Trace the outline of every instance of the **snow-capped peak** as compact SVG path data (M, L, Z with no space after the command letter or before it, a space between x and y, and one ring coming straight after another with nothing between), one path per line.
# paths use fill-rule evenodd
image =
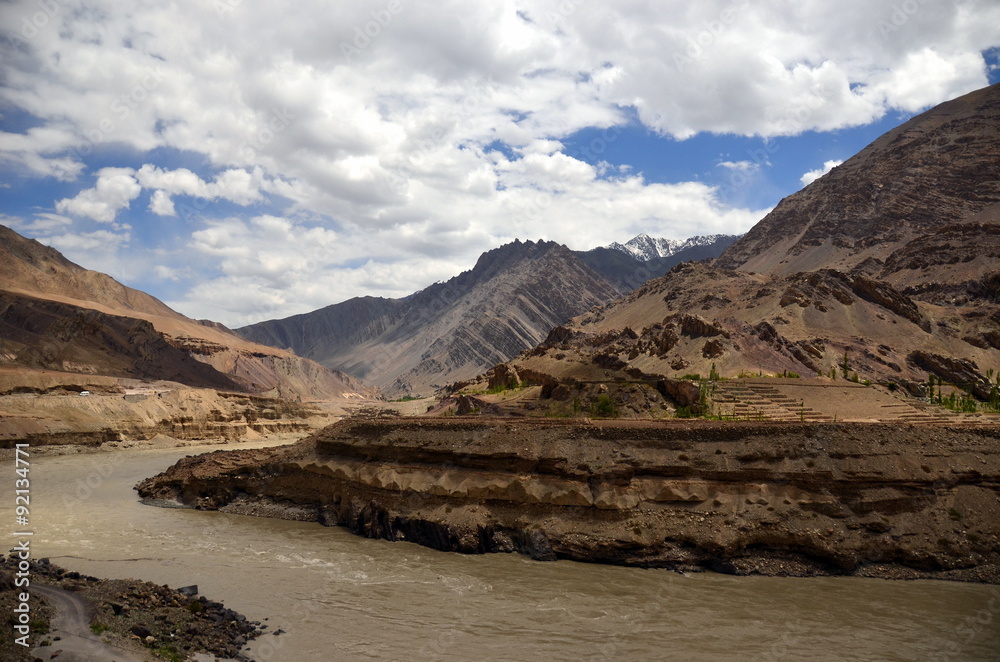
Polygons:
M661 238L653 238L643 232L624 244L613 242L605 248L625 252L642 261L668 257L682 250L693 247L710 245L727 236L719 234L692 237L685 240L680 240Z

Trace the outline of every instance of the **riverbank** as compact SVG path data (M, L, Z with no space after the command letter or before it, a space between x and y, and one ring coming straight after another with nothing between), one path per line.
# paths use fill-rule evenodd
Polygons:
M235 449L257 448L273 446L290 445L307 437L309 432L290 432L285 433L257 435L233 440L211 438L179 439L161 434L156 435L149 439L136 439L108 442L97 444L53 444L35 447L29 445L31 456L36 457L89 455L119 455L123 453L181 448L189 448L194 452L200 452L207 447L226 446ZM15 457L15 448L2 448L0 452L0 462L13 461Z
M179 660L200 653L236 660L248 660L241 652L247 643L262 634L267 627L198 594L197 586L185 587L177 590L143 581L101 579L68 571L43 559L33 563L30 572L32 586L27 589L33 596L30 648L15 645L5 636L1 644L6 660L34 660L43 650L54 659L61 652L82 646L82 651L97 659L99 647L108 649L121 659L139 660L154 659ZM15 560L0 557L0 585L12 584ZM62 631L57 624L66 611L75 612L78 618ZM0 607L16 592L3 591ZM75 626L83 632L71 631Z
M561 559L691 571L711 569L729 574L783 576L848 575L891 578L931 578L1000 584L1000 428L985 426L967 429L915 425L617 421L583 424L574 421L406 418L381 420L343 420L289 447L214 453L182 460L165 472L136 485L144 502L340 525L367 537L416 542L436 549L469 553L519 552L541 560Z
M189 387L175 382L139 380L47 371L18 370L0 365L0 461L11 458L16 444L28 444L36 451L50 447L57 453L71 451L76 447L86 450L142 449L251 441L273 436L304 435L325 427L369 401L360 399L291 401L283 398Z

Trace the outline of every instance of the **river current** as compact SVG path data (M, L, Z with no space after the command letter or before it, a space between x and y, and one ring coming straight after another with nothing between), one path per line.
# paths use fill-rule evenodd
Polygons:
M708 573L690 574L564 562L537 562L518 555L467 556L434 551L417 545L364 539L341 529L313 524L141 505L132 487L197 448L31 458L31 520L33 556L46 557L66 568L101 577L142 579L175 587L197 583L201 593L270 626L268 632L249 647L249 654L257 661L398 660L787 660L1000 661L1000 587L933 581L891 581L850 578L740 578ZM8 494L0 505L0 516L13 533L14 475L11 461L0 466Z

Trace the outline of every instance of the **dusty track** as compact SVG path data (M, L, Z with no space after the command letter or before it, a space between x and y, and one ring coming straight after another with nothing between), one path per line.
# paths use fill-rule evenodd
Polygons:
M87 600L78 594L58 588L34 584L30 590L49 601L55 606L56 613L51 623L48 638L59 637L51 646L39 646L34 649L33 654L44 660L57 659L61 662L91 662L98 660L109 662L148 662L154 658L140 653L129 651L106 643L89 629L94 612L94 606Z

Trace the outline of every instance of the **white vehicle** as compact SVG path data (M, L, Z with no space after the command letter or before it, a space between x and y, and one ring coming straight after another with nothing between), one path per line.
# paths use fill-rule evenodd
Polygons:
M82 397L86 397L91 395L90 391L86 390L82 390L79 395Z

